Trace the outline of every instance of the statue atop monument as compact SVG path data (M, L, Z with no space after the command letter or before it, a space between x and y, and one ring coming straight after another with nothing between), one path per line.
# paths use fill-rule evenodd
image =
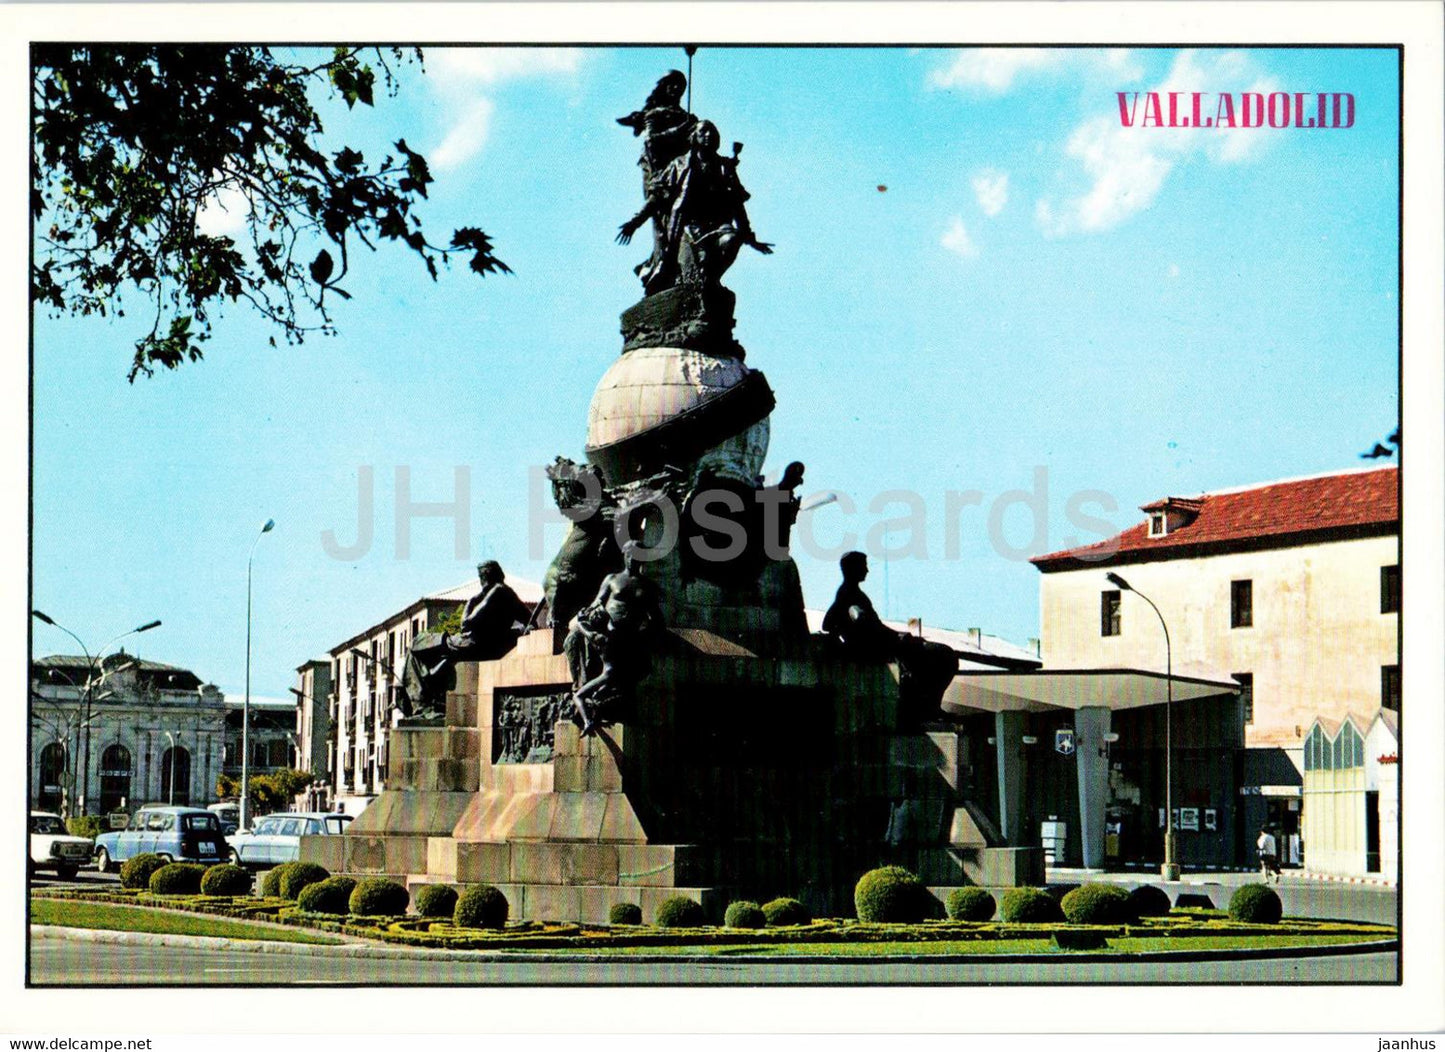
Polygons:
M642 109L618 120L637 134L647 134L639 164L644 171L644 206L621 226L616 240L626 245L646 221L653 221L653 254L636 268L648 296L682 285L705 288L716 287L744 244L768 255L773 246L758 240L751 227L745 204L750 197L736 173L743 144L734 141L731 157L719 154L720 135L711 122L694 118L678 105L687 80L679 71L671 71L660 80Z

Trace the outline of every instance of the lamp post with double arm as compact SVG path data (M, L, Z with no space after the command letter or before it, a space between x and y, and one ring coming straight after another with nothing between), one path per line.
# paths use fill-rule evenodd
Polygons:
M107 671L103 664L106 651L116 643L132 635L152 630L163 623L159 620L153 620L115 636L95 652L94 657L77 634L37 609L32 609L32 616L43 623L59 629L68 635L80 646L85 658L87 673L85 682L80 688L79 703L81 707L82 761L80 801L80 815L88 814L89 795L88 790L90 762L90 725L92 718L91 708L97 691L106 676L135 667L135 662L128 662Z
M1105 578L1122 591L1133 592L1146 602L1156 614L1163 629L1166 647L1166 689L1165 752L1166 768L1165 772L1166 792L1164 849L1164 860L1160 870L1162 878L1167 881L1178 881L1180 874L1180 867L1176 860L1176 839L1173 824L1172 792L1173 788L1172 769L1172 651L1167 623L1156 604L1145 595L1134 588L1117 573L1109 572Z

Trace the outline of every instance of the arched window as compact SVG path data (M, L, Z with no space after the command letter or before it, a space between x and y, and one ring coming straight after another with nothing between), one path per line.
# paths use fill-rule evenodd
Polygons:
M39 787L37 801L39 810L58 812L62 806L65 777L65 746L59 742L53 742L42 748L39 759Z
M100 810L103 815L124 808L130 800L133 765L130 752L124 745L117 743L109 746L102 753L100 767Z
M191 761L189 752L182 745L166 749L162 756L161 789L161 799L168 804L184 805L189 804Z

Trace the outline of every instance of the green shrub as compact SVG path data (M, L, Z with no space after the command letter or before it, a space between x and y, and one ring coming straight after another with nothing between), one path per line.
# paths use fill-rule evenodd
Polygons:
M1150 917L1167 916L1172 908L1169 894L1155 884L1143 884L1133 889L1129 894L1133 912L1136 917Z
M999 913L1002 920L1009 923L1040 923L1060 921L1064 918L1058 901L1044 889L1032 887L1016 887L1005 891L999 904Z
M274 867L263 876L260 888L262 896L273 898L283 897L281 891L280 883L285 876L296 863L288 862Z
M97 815L86 815L82 816L75 816L65 820L65 827L69 835L93 839L108 827L103 825L101 817Z
M397 882L381 878L368 878L359 882L349 896L349 913L360 916L399 916L405 914L410 898L407 888Z
M207 867L201 880L200 889L204 895L245 895L250 892L253 882L251 874L242 867L226 863Z
M1092 950L1107 948L1107 940L1104 932L1096 930L1061 929L1052 933L1052 942L1058 948L1064 950Z
M656 916L656 923L663 927L690 928L706 925L706 915L700 903L687 897L678 896L666 899L659 905Z
M1263 884L1247 884L1238 888L1232 895L1228 910L1231 919L1242 922L1268 924L1278 923L1282 916L1282 903L1276 892Z
M766 915L760 906L755 902L747 900L732 902L725 911L725 925L730 928L745 929L754 929L766 927L767 922Z
M948 894L946 905L947 916L954 920L977 922L989 921L996 911L997 905L992 895L984 888L967 886L956 888Z
M349 899L357 884L354 878L343 876L333 876L324 880L308 885L302 889L298 896L297 903L300 909L307 912L341 915L347 915L350 909Z
M504 894L494 886L486 884L468 886L458 895L453 914L454 923L460 927L502 930L509 918L509 904Z
M931 911L931 897L916 875L901 867L888 866L872 870L862 876L855 886L854 899L856 914L860 921L873 922L916 923L926 918Z
M640 906L634 903L626 902L620 902L612 905L609 911L609 923L613 925L640 925L644 919Z
M801 902L794 898L778 897L763 905L767 925L772 927L793 926L810 924L812 920L811 914Z
M301 861L288 863L289 869L280 877L278 888L281 897L295 901L306 886L327 879L330 875L328 870L316 863Z
M148 883L149 890L155 895L194 895L200 892L202 879L205 872L205 866L192 863L172 863L164 865L152 873Z
M120 880L122 888L143 890L148 888L151 875L168 863L158 855L151 853L140 853L123 863L120 869Z
M414 897L414 903L417 914L422 917L433 918L449 918L453 916L458 896L454 888L443 884L428 884L419 888Z
M1062 898L1061 907L1065 916L1072 924L1125 924L1135 919L1132 911L1128 892L1117 884L1107 883L1089 883L1073 889Z

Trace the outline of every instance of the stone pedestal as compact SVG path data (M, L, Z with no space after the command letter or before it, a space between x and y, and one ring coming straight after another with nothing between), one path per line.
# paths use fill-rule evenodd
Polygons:
M714 921L735 898L798 897L819 915L851 915L853 886L864 871L893 861L916 869L941 898L959 883L1008 884L1030 876L1026 854L1001 853L979 832L956 794L958 740L952 732L925 733L899 727L896 667L848 662L826 641L812 637L795 653L760 656L703 629L673 629L629 710L594 736L583 739L565 711L549 728L518 728L516 713L547 712L569 685L565 658L552 652L552 632L533 632L502 660L459 667L458 689L448 696L446 725L395 727L388 789L339 837L306 838L301 855L350 875L388 875L408 883L495 884L508 896L514 917L604 923L614 903L636 902L650 921L662 899L683 894L700 902Z

